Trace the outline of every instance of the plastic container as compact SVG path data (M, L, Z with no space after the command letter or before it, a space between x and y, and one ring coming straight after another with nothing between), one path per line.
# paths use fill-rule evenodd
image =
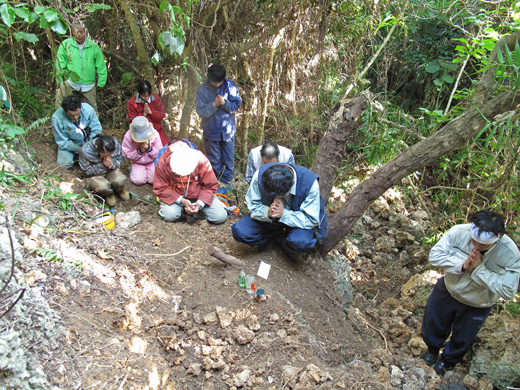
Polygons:
M115 218L114 216L111 212L107 210L94 216L94 219L96 223L104 225L108 230L114 229L115 225Z
M241 288L245 288L246 286L246 276L247 276L245 271L243 270L241 270L238 277L238 284Z
M252 275L247 275L246 278L246 291L250 294L254 294L255 292L255 277Z
M267 299L264 293L264 290L262 289L258 289L257 291L256 289L255 298L257 302L260 302L265 301Z

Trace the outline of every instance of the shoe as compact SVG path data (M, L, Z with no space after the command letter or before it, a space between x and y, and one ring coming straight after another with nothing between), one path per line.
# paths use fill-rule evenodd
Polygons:
M431 366L434 371L441 377L444 377L447 371L454 367L454 364L451 364L445 361L443 357L442 356L438 358L438 359L433 366Z
M127 187L121 187L123 188L119 191L118 192L119 197L124 201L126 201L130 199L130 195L126 188Z
M106 196L105 200L107 205L111 208L115 206L116 204L116 198L115 194L111 194L107 196Z
M434 354L427 350L420 355L420 358L430 367L431 367L435 364L439 357L439 354Z
M302 253L291 251L284 250L285 254L291 262L292 262L296 264L302 264L306 259L307 253Z
M271 240L263 244L256 246L258 252L263 252L268 250L272 248L274 245L276 241L277 240Z

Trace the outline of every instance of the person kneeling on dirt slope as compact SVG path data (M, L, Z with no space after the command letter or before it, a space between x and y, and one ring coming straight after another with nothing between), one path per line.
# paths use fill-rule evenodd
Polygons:
M52 119L53 132L56 143L58 147L57 163L61 166L67 168L71 168L77 159L83 145L98 135L102 133L102 127L94 110L88 103L81 103L79 96L69 95L63 101L61 107L53 114Z
M185 219L185 214L191 215L197 219L206 219L209 223L219 224L225 222L227 213L223 205L215 196L218 186L218 182L209 160L201 151L191 148L185 141L179 140L169 145L159 159L156 166L153 190L161 202L159 214L165 221L173 222Z
M116 203L116 197L114 193L115 191L122 200L129 200L129 193L125 186L127 178L119 169L123 160L123 156L120 143L115 138L108 136L101 136L86 143L81 150L79 164L85 176L89 177L87 184L90 190L105 198L107 205L112 208Z
M133 120L128 131L125 134L122 145L122 150L124 155L130 162L130 181L136 185L142 185L148 183L153 184L155 173L155 166L154 162L162 147L162 145L159 133L155 130L151 122L144 116L136 116Z
M429 298L423 318L421 334L428 348L420 357L438 373L442 377L449 369L462 360L495 304L501 297L508 300L514 298L518 288L520 272L520 253L515 243L505 233L505 225L503 217L499 214L488 210L483 210L472 215L469 219L471 223L456 225L447 232L431 250L429 257L431 264L444 270L445 275L438 280ZM443 352L439 358L439 350L444 347ZM449 336L450 340L445 344Z
M328 220L323 200L320 195L319 178L315 173L306 168L292 164L271 163L262 165L254 175L246 196L246 203L251 213L232 226L232 233L235 240L248 245L267 247L278 239L283 249L291 260L299 261L301 254L309 251L326 238L328 229Z

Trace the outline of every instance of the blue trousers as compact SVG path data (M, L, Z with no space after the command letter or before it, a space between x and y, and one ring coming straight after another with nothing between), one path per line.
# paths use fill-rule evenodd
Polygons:
M57 159L57 164L65 168L71 168L74 164L75 161L78 161L78 155L63 149L58 148Z
M235 240L245 244L255 246L262 245L279 238L282 248L290 253L292 252L301 253L307 252L313 248L316 244L317 240L314 235L314 230L297 228L293 228L279 222L273 222L273 223L258 221L251 218L250 215L246 215L238 222L232 225L232 233Z
M215 174L218 180L227 184L233 180L235 140L235 136L233 136L227 140L212 140L204 139L205 153L208 159L211 163Z
M473 342L489 314L494 306L481 308L469 306L454 299L446 288L443 276L437 282L429 298L423 318L421 334L424 341L431 352L438 351L444 346L443 357L446 362L453 365L461 361ZM451 332L451 338L445 346L444 345Z

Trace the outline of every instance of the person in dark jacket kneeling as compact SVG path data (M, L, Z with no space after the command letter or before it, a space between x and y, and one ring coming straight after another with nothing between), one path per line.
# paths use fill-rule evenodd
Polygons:
M326 238L328 227L328 220L323 200L320 195L318 175L306 168L292 164L271 163L262 165L254 175L246 196L246 200L250 213L232 226L233 237L236 241L261 248L265 248L280 238L280 244L291 260L300 260L302 254L309 251Z

